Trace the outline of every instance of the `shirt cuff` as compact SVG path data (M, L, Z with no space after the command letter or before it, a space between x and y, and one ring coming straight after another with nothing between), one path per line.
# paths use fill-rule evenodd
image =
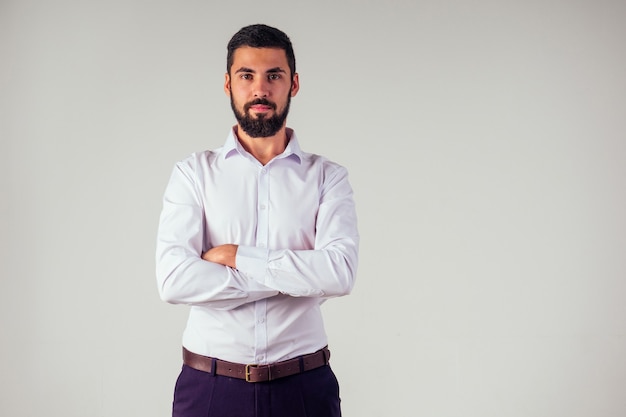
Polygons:
M269 249L250 246L239 245L237 251L235 260L237 269L256 281L261 283L265 283L265 278L269 256Z

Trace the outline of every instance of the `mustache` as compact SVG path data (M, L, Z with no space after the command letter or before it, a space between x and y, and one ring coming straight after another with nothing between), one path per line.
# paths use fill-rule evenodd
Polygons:
M258 105L263 105L271 107L274 110L276 110L276 104L264 98L258 98L254 100L245 104L244 107L244 111L248 111L249 110L251 106Z

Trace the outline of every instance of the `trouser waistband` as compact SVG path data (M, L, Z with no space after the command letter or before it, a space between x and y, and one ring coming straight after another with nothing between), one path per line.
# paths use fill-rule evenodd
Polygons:
M226 376L245 380L248 382L265 382L297 374L318 368L329 364L330 352L327 346L314 353L300 356L295 358L268 365L242 364L234 363L218 359L197 354L190 351L183 347L183 363L189 367L215 375Z

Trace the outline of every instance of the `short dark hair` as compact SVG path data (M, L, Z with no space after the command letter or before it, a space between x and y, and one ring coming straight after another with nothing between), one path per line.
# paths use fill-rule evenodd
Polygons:
M292 78L296 72L295 56L291 42L288 36L283 32L273 27L262 24L254 24L242 28L232 37L227 46L227 71L229 74L233 62L233 58L235 50L241 47L266 48L277 48L285 51L288 63L291 73Z

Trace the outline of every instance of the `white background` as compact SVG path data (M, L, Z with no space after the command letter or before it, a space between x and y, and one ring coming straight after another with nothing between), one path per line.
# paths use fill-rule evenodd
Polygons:
M626 4L622 1L300 1L78 1L0 0L0 384L0 415L84 417L169 416L174 381L180 369L180 339L188 309L159 301L154 276L154 245L162 194L174 163L194 151L221 146L234 119L222 89L227 40L242 26L260 21L287 31L295 47L302 89L292 103L289 125L296 129L304 150L324 154L349 168L356 195L362 241L358 282L352 295L326 303L325 313L335 369L341 382L344 417L433 416L624 417L626 410Z

